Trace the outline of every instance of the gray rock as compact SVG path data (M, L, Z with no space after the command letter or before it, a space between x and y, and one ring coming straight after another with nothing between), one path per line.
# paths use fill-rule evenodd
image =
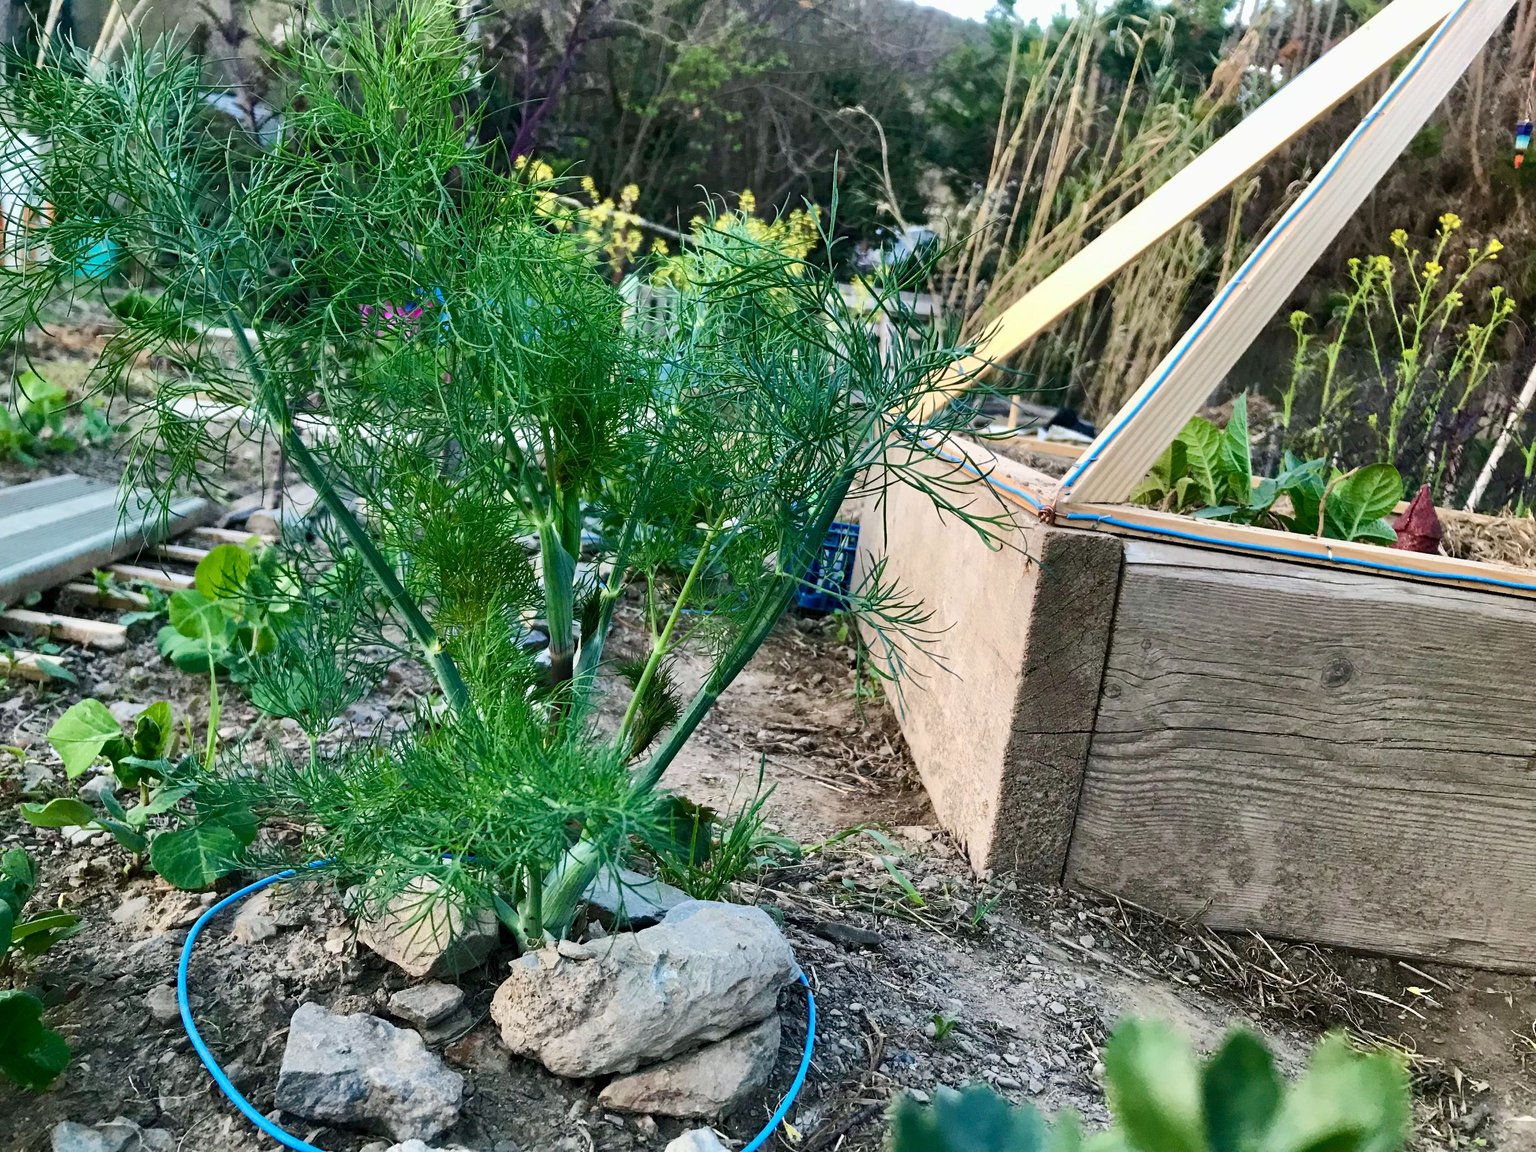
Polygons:
M602 1090L598 1102L613 1111L682 1117L716 1118L728 1115L765 1087L773 1071L780 1043L781 1025L776 1013L764 1021L695 1052L614 1079Z
M131 1119L120 1116L111 1121L90 1127L71 1121L60 1122L51 1132L51 1152L173 1152L176 1142L173 1134L163 1129L143 1129Z
M391 1014L417 1028L423 1028L438 1024L458 1011L464 1000L464 993L460 988L447 984L435 982L405 988L391 996L388 1002L388 1009Z
M21 789L24 794L33 794L42 789L44 785L51 784L54 778L54 771L46 765L30 761L23 764L21 772Z
M114 796L119 788L118 779L110 772L103 772L92 776L78 791L79 798L91 806L100 808L105 807L104 794Z
M121 723L129 723L134 721L145 711L150 707L150 703L142 703L123 700L116 700L108 704L108 711Z
M358 940L415 978L453 976L482 964L499 943L499 922L490 909L470 910L437 896L439 886L435 880L422 876L392 900L380 918L359 922Z
M550 947L518 958L492 1000L491 1014L508 1049L537 1060L551 1071L564 1076L584 1077L626 1072L726 1037L773 1014L780 988L799 973L790 946L766 912L756 907L690 901L677 907L657 926L578 947L585 959Z
M270 893L262 892L254 898L243 903L232 920L230 929L231 935L237 942L248 945L272 938L277 934L278 925L270 913Z
M143 1003L154 1020L161 1023L168 1023L179 1018L180 1012L175 988L168 985L161 985L152 989L144 998Z
M302 1004L292 1016L274 1101L279 1109L312 1120L378 1131L396 1140L432 1140L458 1121L463 1093L463 1077L447 1069L417 1034L368 1015L337 1016L313 1003Z
M672 910L690 899L687 894L658 880L627 869L605 869L594 879L583 895L589 906L603 914L602 918L608 926L628 924L637 927L644 927L659 922Z
M704 1128L687 1131L666 1145L665 1152L730 1152L711 1129Z
M443 1147L435 1147L427 1145L424 1141L414 1139L388 1146L383 1152L472 1152L460 1145L455 1145Z
M51 1152L122 1152L132 1134L125 1131L120 1132L114 1125L111 1129L95 1128L71 1121L62 1121L54 1127L51 1134Z

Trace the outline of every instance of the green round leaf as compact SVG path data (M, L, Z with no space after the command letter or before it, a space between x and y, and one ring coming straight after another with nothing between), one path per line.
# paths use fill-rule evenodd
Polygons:
M61 716L48 731L47 739L63 761L68 777L72 779L85 772L100 755L109 742L121 738L121 727L116 719L100 700L86 699L74 705Z
M194 576L196 590L210 601L238 597L245 585L254 563L251 553L237 544L221 544L212 549L197 565Z
M87 826L96 820L96 811L80 800L70 797L60 797L43 804L24 803L18 807L25 821L35 826L46 828L61 828L69 826Z
M70 1052L62 1036L41 1024L42 1002L29 993L13 990L0 990L0 1071L20 1086L35 1091L46 1089L67 1066Z
M168 882L181 890L194 891L205 889L221 877L234 870L242 846L236 833L229 828L216 824L189 827L161 834L151 842L149 855L152 867Z

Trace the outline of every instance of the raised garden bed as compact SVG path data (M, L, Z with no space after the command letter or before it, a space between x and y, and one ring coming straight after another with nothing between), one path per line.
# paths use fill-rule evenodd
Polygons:
M941 819L964 842L974 866L1109 893L1211 926L1491 967L1528 969L1536 949L1536 797L1529 770L1536 743L1529 721L1536 695L1525 670L1536 635L1536 580L1528 570L1218 524L1126 507L1044 524L1032 506L1051 479L975 446L971 458L1016 522L1010 548L990 551L968 531L893 493L884 515L865 517L865 539L945 626L948 667L906 688L901 723Z

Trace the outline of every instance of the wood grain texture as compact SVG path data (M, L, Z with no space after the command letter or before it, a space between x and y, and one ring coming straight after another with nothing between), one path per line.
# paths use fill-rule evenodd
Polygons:
M1410 956L1521 970L1536 967L1536 680L1528 671L1536 642L1536 605L1508 597L1129 540L1100 701L1067 868L1068 883L1117 893L1170 914L1197 917L1212 925Z
M145 566L124 564L112 564L105 570L118 580L125 583L139 583L148 584L169 592L193 588L195 579L190 575L170 572L162 569Z
M0 632L10 632L21 635L41 636L111 651L120 651L127 647L127 628L120 624L23 609L0 610Z
M1121 569L1121 543L1111 537L1053 528L1043 531L1029 612L1030 635L1013 710L1010 737L1005 751L996 824L987 866L1008 868L1024 880L1058 885L1063 879L1084 767L1095 719Z
M909 748L941 823L956 836L976 870L1013 869L1059 884L1097 696L1108 618L1096 640L1090 620L1111 608L1121 543L1111 537L1047 527L1023 511L1001 502L1006 492L977 485L964 496L977 515L1013 514L1000 546L988 547L970 526L936 511L927 497L901 484L860 509L859 573L864 576L884 557L886 576L933 615L931 645L937 664L905 646L913 670L890 695ZM971 455L967 470L997 471L994 479L1017 489L1039 474L968 443L952 447ZM936 459L923 466L939 477L957 466Z

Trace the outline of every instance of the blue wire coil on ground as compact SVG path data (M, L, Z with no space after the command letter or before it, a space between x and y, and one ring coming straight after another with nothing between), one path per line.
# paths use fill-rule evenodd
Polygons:
M282 881L316 874L326 866L324 861L308 864L304 870L290 869L261 879L212 904L192 925L182 949L178 965L176 986L178 1005L183 1026L196 1054L221 1092L259 1130L278 1143L297 1152L325 1152L319 1148L294 1136L267 1118L236 1089L205 1043L192 1017L188 989L188 977L194 946L201 932L216 915L247 897ZM799 978L807 997L807 1032L800 1064L788 1091L762 1131L740 1151L756 1152L765 1146L788 1113L804 1084L813 1057L816 1022L816 1005L808 980L802 971Z

